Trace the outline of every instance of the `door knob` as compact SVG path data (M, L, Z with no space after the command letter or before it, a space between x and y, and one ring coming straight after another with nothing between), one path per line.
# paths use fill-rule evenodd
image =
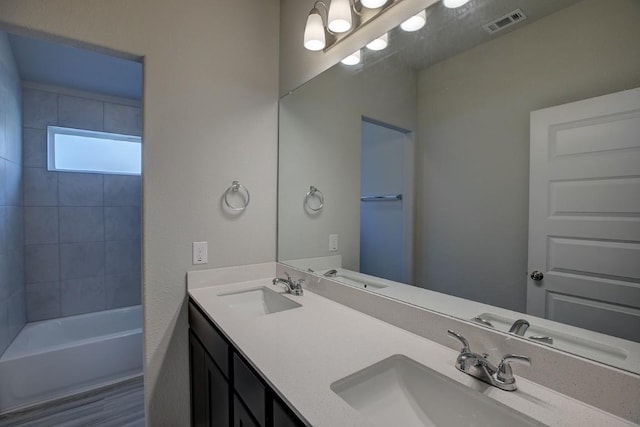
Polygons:
M530 276L532 280L536 281L540 281L542 280L544 276L542 272L537 270L534 270L531 274Z

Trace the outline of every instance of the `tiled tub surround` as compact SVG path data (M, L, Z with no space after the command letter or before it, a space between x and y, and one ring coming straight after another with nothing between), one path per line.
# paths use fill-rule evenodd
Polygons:
M22 176L21 105L21 92L19 76L6 34L0 31L0 356L26 322L24 279L24 264Z
M331 383L396 354L402 354L484 394L547 425L635 425L628 421L523 378L517 370L519 391L507 392L486 385L456 370L454 366L457 351L403 329L348 307L319 295L315 292L324 286L348 287L320 279L307 288L303 297L284 296L303 304L299 308L257 317L248 317L227 306L217 295L265 286L283 291L272 286L271 279L287 267L271 263L193 272L188 273L188 291L190 296L222 331L233 344L274 389L310 426L363 426L371 424L330 389ZM446 326L463 333L472 340L472 345L488 332L464 322L431 313L447 321L422 325L433 335L446 335ZM368 293L380 301L373 306L387 313L395 312L395 323L415 323L424 310ZM545 359L538 354L532 356L536 367L544 370ZM627 408L631 419L638 421L637 409ZM626 401L637 403L637 396L626 396ZM388 303L402 304L404 309L393 305L382 308ZM333 289L328 293L339 294L342 289ZM637 393L640 387L625 392ZM345 300L353 296L337 296ZM618 413L624 412L624 408L618 407Z
M25 263L27 313L29 322L140 304L141 276L140 232L141 228L141 176L53 172L47 170L46 127L51 125L134 135L141 135L141 110L135 101L106 98L99 95L25 84L23 88L23 99Z

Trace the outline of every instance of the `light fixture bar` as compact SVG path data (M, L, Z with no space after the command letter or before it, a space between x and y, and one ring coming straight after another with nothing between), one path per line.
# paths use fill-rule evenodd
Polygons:
M371 22L393 6L404 0L330 0L329 7L325 5L326 0L318 0L308 15L304 33L304 48L311 51L321 50L326 52L334 46L353 34L358 29ZM322 24L324 35L319 30L318 23ZM323 16L320 6L326 10Z

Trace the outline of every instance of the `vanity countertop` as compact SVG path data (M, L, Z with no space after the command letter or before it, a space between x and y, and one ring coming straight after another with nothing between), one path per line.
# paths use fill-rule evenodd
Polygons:
M637 425L517 376L517 367L514 368L519 389L514 392L506 392L487 385L457 370L453 366L458 352L320 296L306 289L303 296L286 295L281 286L274 287L271 282L273 276L249 280L244 277L234 283L221 284L219 280L208 283L200 278L198 286L189 286L189 294L192 299L220 329L256 370L270 383L271 387L312 426L371 426L369 422L330 389L333 382L396 354L402 354L458 382L466 385L546 425L555 426L629 426ZM230 307L217 295L264 287L277 290L286 297L303 305L297 308L261 316L248 316ZM493 361L502 355L490 355Z

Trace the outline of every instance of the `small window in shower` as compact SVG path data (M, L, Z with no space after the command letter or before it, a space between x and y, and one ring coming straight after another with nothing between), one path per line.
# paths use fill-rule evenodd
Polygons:
M141 138L136 136L53 126L48 126L47 148L48 164L48 169L54 171L94 173L108 174L141 175Z

